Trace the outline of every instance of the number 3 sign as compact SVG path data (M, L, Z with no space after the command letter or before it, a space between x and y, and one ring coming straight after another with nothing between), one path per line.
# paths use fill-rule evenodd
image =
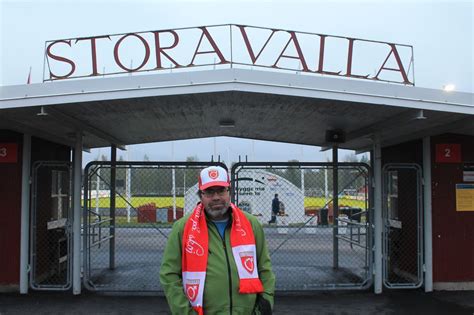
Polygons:
M17 144L15 143L0 143L0 163L16 163L17 161Z
M436 144L436 163L460 163L461 161L461 145L459 144Z

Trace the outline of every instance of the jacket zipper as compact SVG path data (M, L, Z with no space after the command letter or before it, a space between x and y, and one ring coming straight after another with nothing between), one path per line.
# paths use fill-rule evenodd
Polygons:
M223 245L225 253L227 264L228 275L229 281L229 289L230 307L230 314L232 314L232 306L233 302L232 297L232 283L230 267L229 260L226 248L225 240L223 238Z
M229 289L230 309L230 314L232 314L233 299L232 298L232 282L230 266L229 259L226 247L225 238L225 230L224 232L224 238L222 238L223 249L224 249L227 265L228 276L229 282ZM219 231L218 233L217 227L215 223L213 223L213 224L216 229L216 233L217 233L219 237L221 237ZM228 225L229 227L229 222ZM226 229L227 231L227 226Z

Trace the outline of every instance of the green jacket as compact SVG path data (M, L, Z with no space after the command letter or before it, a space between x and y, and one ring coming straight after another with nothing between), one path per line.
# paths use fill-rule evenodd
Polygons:
M239 294L239 280L237 268L234 261L230 241L230 224L226 227L224 241L221 237L214 223L208 221L209 244L208 263L207 267L203 302L204 314L259 314L254 312L254 308L256 301L257 294ZM160 270L160 282L164 290L172 314L196 314L185 295L182 284L182 237L185 224L190 214L174 223L164 253ZM261 296L273 305L273 298L275 286L275 278L272 268L262 226L254 216L244 212L252 227L256 242L256 249L259 277L265 289Z

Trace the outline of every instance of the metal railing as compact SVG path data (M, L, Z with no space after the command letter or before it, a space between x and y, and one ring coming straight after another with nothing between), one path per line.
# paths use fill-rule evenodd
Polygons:
M111 218L106 219L102 219L103 216L91 210L88 210L89 214L90 215L88 216L93 215L97 217L94 222L89 225L92 229L92 233L86 236L88 237L92 236L92 241L90 245L90 247L97 246L100 248L101 244L112 238L114 236L110 236L102 237L102 232L103 224L113 221L112 220ZM98 232L96 232L96 229L98 229Z

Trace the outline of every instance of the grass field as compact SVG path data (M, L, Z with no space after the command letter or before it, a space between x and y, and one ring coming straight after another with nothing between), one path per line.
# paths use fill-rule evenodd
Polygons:
M339 198L338 202L340 207L344 206L364 209L365 207L365 201L363 200L358 200L346 198L342 197L344 198ZM305 197L304 203L304 207L320 207L320 208L324 206L326 202L325 198L321 197Z
M172 223L145 223L137 221L136 211L132 209L132 214L129 220L126 216L116 216L116 227L164 227L171 226ZM151 203L155 203L156 208L168 208L173 206L173 197L131 197L131 203L134 208L138 208L139 206ZM326 204L325 198L319 197L306 197L304 201L304 207L306 208L310 207L321 208ZM346 198L339 198L339 206L349 206L349 207L365 209L365 201L357 200ZM99 198L99 208L109 208L110 204L110 198ZM120 197L116 197L116 208L126 208L127 202ZM184 208L184 197L176 197L176 207ZM95 209L96 205L95 198L90 201L90 208ZM110 218L107 216L101 216L101 221ZM101 224L102 227L106 227L110 224L107 222ZM91 223L99 218L93 216ZM363 217L361 221L365 222L365 217Z
M157 208L162 208L169 207L173 206L173 197L131 197L131 204L134 208L138 208L139 206L147 204L154 203ZM110 208L110 198L99 198L99 208ZM127 204L126 200L120 197L116 197L115 201L116 203L116 208L126 208ZM184 206L184 197L176 197L176 206L183 208ZM96 205L96 200L94 197L90 202L90 207L95 209Z
M173 197L131 197L131 203L134 208L138 208L139 206L151 203L155 203L156 208L165 208L173 206ZM345 206L365 209L365 201L361 200L357 200L346 198L339 198L339 206ZM321 197L306 197L304 201L304 207L317 207L322 208L325 204L325 198ZM99 198L99 208L110 208L110 198ZM120 197L117 197L115 203L116 201L116 208L126 208L127 204L125 200ZM176 206L184 209L184 197L176 197ZM96 205L96 200L94 197L90 202L90 207L95 209Z

